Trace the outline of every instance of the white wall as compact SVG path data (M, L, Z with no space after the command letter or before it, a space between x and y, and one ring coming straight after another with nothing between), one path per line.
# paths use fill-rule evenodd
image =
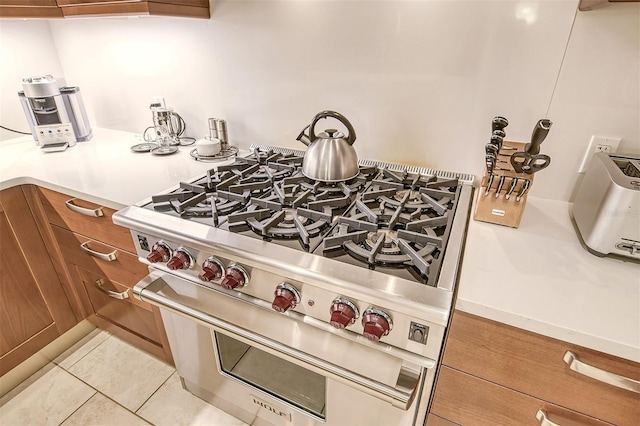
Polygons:
M64 76L56 47L53 42L50 27L46 20L0 20L0 124L18 131L30 132L29 126L17 95L18 91L22 90L21 80L26 77L50 74L56 77ZM21 135L0 129L0 140L17 137Z
M532 191L537 196L568 200L578 178L577 168L591 133L623 137L623 150L640 152L639 108L640 4L617 4L593 12L576 12L577 0L553 1L215 1L210 20L170 18L125 18L56 20L49 23L68 84L80 85L93 125L139 132L152 123L148 106L152 95L161 95L187 121L189 135L199 137L206 135L208 116L227 119L232 144L247 148L252 142L304 149L294 137L321 109L334 109L349 117L357 131L356 147L360 157L479 174L483 173L483 148L490 135L490 119L502 114L512 122L507 129L509 139L527 141L536 120L547 116L555 122L542 150L552 156L552 166L537 175ZM318 123L321 129L335 126L327 121Z
M622 142L617 152L640 154L640 3L618 4L587 12L578 12L549 112L554 121L553 131L554 143L545 143L544 147L553 158L553 164L543 173L537 173L535 185L543 189L544 196L554 199L571 199L583 175L577 176L577 171L592 135L622 137Z

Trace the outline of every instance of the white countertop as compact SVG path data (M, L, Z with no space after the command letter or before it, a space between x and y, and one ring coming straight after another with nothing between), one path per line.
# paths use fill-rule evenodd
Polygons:
M80 142L63 152L45 153L36 145L31 135L0 142L0 189L27 183L31 183L83 198L107 207L118 209L138 202L192 177L199 175L221 163L196 161L190 155L195 145L180 147L177 153L164 156L131 152L130 147L144 142L140 135L119 131L93 128L94 136L90 141Z
M472 220L471 218L455 308L548 336L640 362L640 265L615 259L599 258L583 249L573 228L569 215L569 204L530 197L521 224L518 230ZM182 181L200 175L217 164L195 161L189 154L193 147L181 147L178 153L166 156L130 152L130 147L143 142L140 136L125 132L95 128L92 141L78 143L67 151L56 153L42 153L29 135L0 143L0 189L22 184L31 183L76 196L116 209L137 203Z
M515 326L520 328L624 358L640 362L640 264L609 258L601 258L591 254L582 246L571 221L569 203L529 197L519 229L470 220L456 304L456 309Z

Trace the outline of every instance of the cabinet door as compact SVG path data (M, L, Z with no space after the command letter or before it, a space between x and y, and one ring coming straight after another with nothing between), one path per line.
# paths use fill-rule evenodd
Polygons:
M609 424L599 420L565 408L535 398L448 367L441 366L431 409L432 414L464 426L490 425L537 426L544 424L556 424L566 426L605 426ZM538 411L542 411L552 423L543 423L537 417ZM430 420L429 425L434 424Z
M582 361L605 371L634 380L640 380L640 364L523 330L456 310L448 334L443 360L445 365L515 390L615 424L635 424L640 415L640 394L593 379L570 369L565 360L567 352L572 352Z
M15 187L0 192L0 319L2 326L0 330L0 374L4 374L75 325L77 322L38 230L21 188Z
M62 8L64 16L97 15L153 15L176 16L199 18L204 18L209 19L209 0L97 0L57 0L58 5Z
M55 0L2 0L0 3L0 18L63 18L62 10L58 6Z
M136 253L130 231L126 228L113 224L112 217L115 210L61 193L40 187L38 190L44 211L50 223L57 226L111 245L128 251L132 253Z

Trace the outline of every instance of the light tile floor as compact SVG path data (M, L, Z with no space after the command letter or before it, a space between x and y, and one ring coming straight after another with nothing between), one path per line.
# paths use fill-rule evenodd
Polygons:
M174 368L104 331L95 330L14 389L0 399L0 426L25 425L65 425L115 425L191 425L240 426L244 423L183 390Z

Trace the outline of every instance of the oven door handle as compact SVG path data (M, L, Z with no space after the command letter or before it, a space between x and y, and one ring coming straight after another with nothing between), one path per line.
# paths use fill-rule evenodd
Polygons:
M363 376L321 359L263 336L180 303L174 301L152 290L146 288L159 279L165 285L162 274L152 273L140 281L134 288L134 293L137 298L169 311L197 321L201 324L227 335L231 334L234 338L280 358L380 399L406 411L411 405L424 378L425 368L413 364L403 363L394 387Z

